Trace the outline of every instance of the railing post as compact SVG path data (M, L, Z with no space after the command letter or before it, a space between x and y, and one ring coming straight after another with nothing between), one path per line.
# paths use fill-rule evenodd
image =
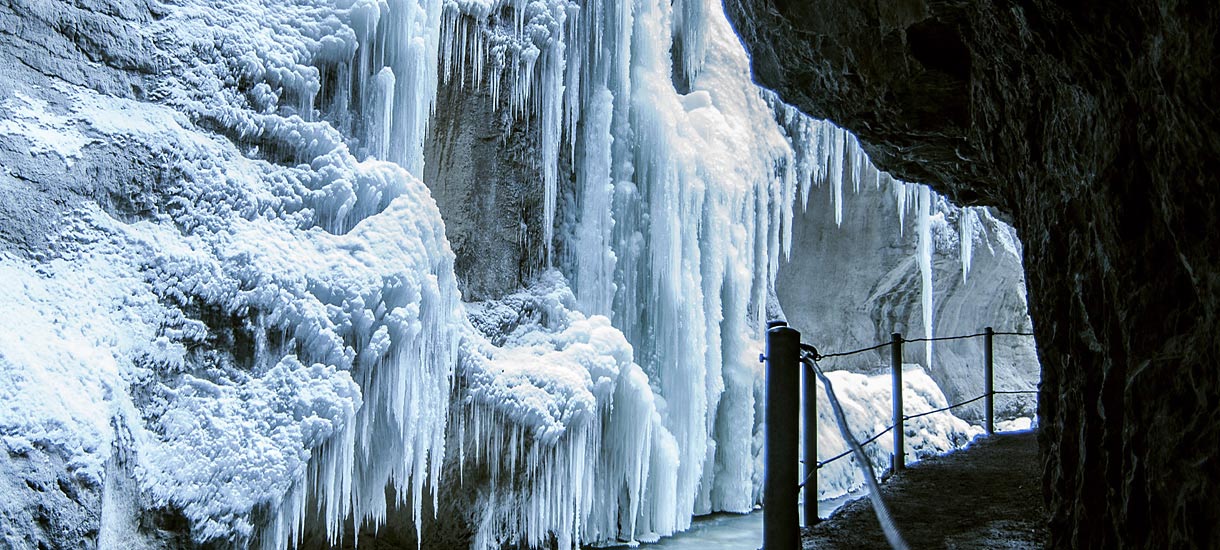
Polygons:
M903 340L900 333L893 333L891 343L892 380L893 421L894 427L893 433L894 451L892 458L892 471L896 472L905 469L905 455L902 382Z
M990 326L985 328L984 367L984 396L985 429L988 436L993 435L994 431L994 395L993 382L994 378L993 351L993 346L994 330Z
M818 421L816 392L817 382L813 367L808 365L802 365L802 400L803 424L804 428L803 437L804 472L803 502L804 525L811 528L820 521L818 510L818 482L817 435Z
M798 433L796 424L799 418L800 352L800 332L785 326L777 326L767 330L766 405L763 540L763 550L792 550L800 547L797 495L799 455Z

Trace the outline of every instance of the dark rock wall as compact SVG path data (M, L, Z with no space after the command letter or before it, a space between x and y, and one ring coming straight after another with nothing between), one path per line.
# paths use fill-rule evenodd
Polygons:
M538 139L538 121L513 118L507 99L502 98L499 105L493 101L486 82L477 85L469 75L464 86L455 81L441 86L425 147L424 181L431 191L446 225L446 234L456 255L455 269L466 301L495 299L521 288L530 277L545 267L542 212L544 199ZM505 77L502 89L508 89L512 81Z
M832 119L860 136L875 162L899 176L928 183L964 204L991 204L1009 213L1024 242L1030 306L1042 359L1041 438L1052 547L1220 547L1220 367L1220 341L1215 337L1220 303L1220 255L1216 251L1220 125L1217 68L1220 4L1213 2L901 1L809 0L725 0L730 16L753 56L756 79L811 115Z

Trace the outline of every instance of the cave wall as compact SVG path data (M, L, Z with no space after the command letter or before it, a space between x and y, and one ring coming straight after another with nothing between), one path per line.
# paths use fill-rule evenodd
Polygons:
M1175 1L1061 2L1031 0L978 3L958 1L725 0L730 16L753 57L754 78L809 114L830 119L858 134L875 163L903 178L926 182L963 204L991 204L1010 214L1024 244L1030 306L1043 367L1040 400L1041 443L1051 548L1220 547L1219 471L1220 439L1220 342L1216 338L1220 268L1212 239L1217 233L1215 173L1220 161L1216 60L1220 3Z

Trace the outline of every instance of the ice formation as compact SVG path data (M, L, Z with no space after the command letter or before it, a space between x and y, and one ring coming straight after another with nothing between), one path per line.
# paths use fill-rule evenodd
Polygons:
M974 208L961 208L959 221L960 227L960 254L963 280L968 278L973 256L973 245L976 234L976 226L979 224L978 215Z
M847 131L800 115L751 83L748 59L717 3L706 0L531 0L372 0L217 3L189 0L170 6L142 32L167 70L144 103L66 85L53 91L77 107L65 113L22 91L6 99L0 133L28 142L32 155L57 155L67 166L95 141L146 143L169 175L165 187L139 190L149 214L126 221L95 205L74 211L52 245L53 255L34 261L0 255L0 318L21 320L0 332L3 442L12 450L41 445L66 455L76 475L103 486L111 453L124 455L140 492L155 505L181 509L196 541L282 549L298 543L308 527L335 543L351 527L381 525L392 507L408 507L420 533L427 498L437 503L441 486L468 481L442 477L445 458L489 472L491 488L480 502L475 545L576 546L582 542L650 540L685 529L697 513L751 510L759 498L758 333L781 256L791 251L791 210L817 186L827 186L841 223L843 185L891 184L900 196L899 217L918 202L925 322L930 328L931 193L875 170ZM553 266L529 289L494 303L462 305L441 215L421 180L424 142L439 86L466 85L466 73L540 137L546 262ZM834 372L862 427L888 416L877 383ZM959 421L929 417L909 440L915 453L950 448L971 431ZM934 384L912 372L909 403L935 405L943 400ZM831 467L827 496L855 487L856 479ZM569 221L555 218L560 189L571 192L577 209ZM562 258L551 251L559 238L571 238ZM564 161L574 166L575 182L560 179ZM446 449L446 435L455 433L461 446Z
M928 339L925 343L925 361L931 369L933 362L933 315L932 253L933 249L931 226L931 197L930 190L925 186L920 186L918 193L918 261L921 278L921 299L923 324L925 331L924 337Z

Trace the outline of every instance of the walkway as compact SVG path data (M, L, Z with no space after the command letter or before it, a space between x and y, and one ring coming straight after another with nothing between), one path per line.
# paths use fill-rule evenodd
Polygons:
M883 483L882 492L897 526L913 550L934 549L996 548L1009 549L1041 549L1046 538L1041 490L1041 468L1035 432L1016 432L979 438L966 450L924 460L909 466L907 471ZM888 547L868 499L860 499L845 506L813 529L804 531L804 549L876 549Z

